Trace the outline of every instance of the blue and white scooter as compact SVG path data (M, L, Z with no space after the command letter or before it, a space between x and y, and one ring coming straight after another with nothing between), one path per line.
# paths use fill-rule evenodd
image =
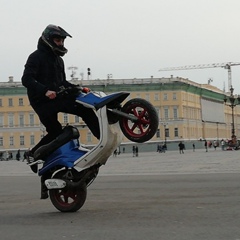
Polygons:
M85 202L87 194L87 188L97 176L100 166L104 165L108 159L113 153L116 148L121 144L123 137L123 133L130 141L141 143L150 140L156 132L158 125L158 117L155 108L146 100L139 98L131 99L121 106L122 102L130 95L126 92L119 92L107 95L102 92L90 92L86 94L82 92L82 87L72 88L62 90L59 94L64 95L74 94L76 97L76 102L85 106L85 107L93 109L99 120L100 132L100 138L98 143L91 149L81 147L78 140L80 135L78 129L72 126L68 126L63 129L63 133L53 141L46 145L42 146L34 152L35 164L43 164L39 170L37 175L41 176L46 173L51 174L51 177L44 182L49 191L49 195L52 203L60 212L74 212L79 210Z

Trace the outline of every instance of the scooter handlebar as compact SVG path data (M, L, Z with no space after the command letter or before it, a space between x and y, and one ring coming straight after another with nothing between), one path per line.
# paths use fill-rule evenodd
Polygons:
M86 87L82 87L78 85L74 85L76 86L71 87L73 86L69 87L65 88L66 87L61 87L59 91L57 92L57 96L71 96L80 94L81 92L84 93L89 93L91 90L90 89Z

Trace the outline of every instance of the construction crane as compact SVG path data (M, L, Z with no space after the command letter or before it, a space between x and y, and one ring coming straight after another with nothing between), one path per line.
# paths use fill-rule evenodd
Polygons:
M232 66L236 66L240 65L240 63L238 62L229 62L225 63L218 63L208 64L192 65L177 67L172 67L162 68L158 70L161 71L167 71L184 70L198 69L211 68L218 68L220 67L228 70L228 89L229 91L232 86L232 79L231 68Z

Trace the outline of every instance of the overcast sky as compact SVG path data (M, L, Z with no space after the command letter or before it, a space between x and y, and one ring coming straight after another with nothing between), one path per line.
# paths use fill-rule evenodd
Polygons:
M0 67L0 82L7 82L9 76L13 76L16 81L20 81L26 60L29 54L36 49L38 39L45 27L49 24L59 25L72 35L73 39L67 38L64 45L69 51L64 57L67 76L69 80L71 72L67 68L72 66L77 67L76 77L80 77L82 71L87 78L87 68L91 67L92 79L106 79L108 74L112 74L113 78L136 78L177 76L186 78L199 83L207 83L209 77L213 79L212 84L223 90L224 83L227 90L228 78L227 70L220 68L215 68L181 71L159 72L159 68L231 62L240 62L240 0L67 0L0 0L0 19L1 33L0 46L1 50ZM232 83L236 93L240 95L240 65L232 67Z

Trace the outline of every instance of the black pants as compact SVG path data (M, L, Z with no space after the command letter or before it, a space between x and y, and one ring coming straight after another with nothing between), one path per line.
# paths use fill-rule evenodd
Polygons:
M39 147L48 143L55 139L62 131L62 126L58 119L58 113L62 112L72 114L81 117L95 137L99 139L100 135L99 123L97 117L92 109L84 107L84 106L76 103L74 99L68 99L56 98L56 99L40 105L36 107L33 107L35 111L38 115L41 122L45 127L47 132L47 135L43 137L40 142L31 150L33 154Z

